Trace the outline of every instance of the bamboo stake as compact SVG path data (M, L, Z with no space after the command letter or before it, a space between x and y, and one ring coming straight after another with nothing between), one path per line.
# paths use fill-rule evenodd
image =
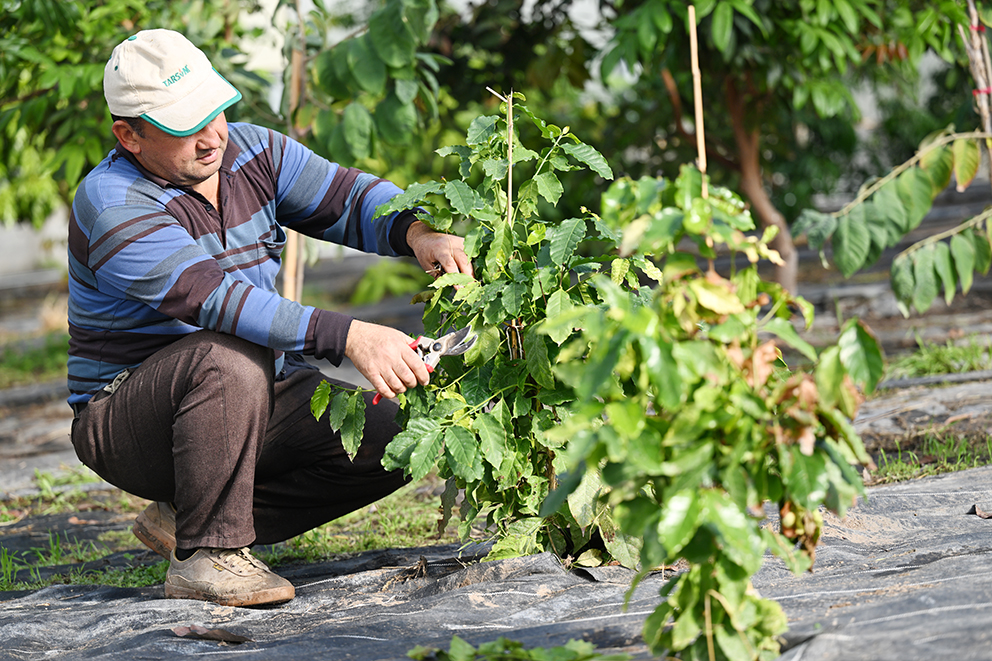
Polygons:
M513 90L511 89L506 101L507 103L507 131L508 153L507 198L507 223L509 228L512 228L512 182L513 160L513 133L514 129L513 124Z
M688 9L690 36L691 58L691 67L693 79L693 87L697 144L699 169L702 175L702 191L701 195L703 199L708 198L708 189L706 175L707 170L701 84L701 73L699 68L695 6L690 4Z
M295 111L300 105L304 80L304 54L302 50L305 38L301 0L296 0L296 10L299 30L298 41L291 52L288 116L289 120L288 133L294 140L299 138L294 119ZM302 237L294 231L286 229L287 238L284 255L283 282L283 297L298 302L301 298L304 261L302 257Z

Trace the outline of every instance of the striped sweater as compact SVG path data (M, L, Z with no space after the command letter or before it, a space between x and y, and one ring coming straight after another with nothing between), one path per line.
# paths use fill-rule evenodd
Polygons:
M277 374L285 352L310 354L341 364L351 317L302 305L282 298L274 288L287 227L312 237L382 255L412 254L404 238L413 213L405 212L372 222L375 208L401 192L395 184L327 161L296 142L271 130L247 124L229 124L229 142L220 168L219 197L222 214L196 192L172 185L142 168L120 145L89 173L76 192L69 221L69 404L83 403L125 369L136 367L156 351L188 334L204 328L231 334L277 350Z

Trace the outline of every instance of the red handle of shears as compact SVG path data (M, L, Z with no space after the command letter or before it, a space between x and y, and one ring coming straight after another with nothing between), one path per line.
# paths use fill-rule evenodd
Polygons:
M382 400L382 394L377 392L372 401L372 405L376 405ZM412 349L416 349L422 337L422 335L408 345ZM426 365L429 374L433 372L434 368L430 364Z

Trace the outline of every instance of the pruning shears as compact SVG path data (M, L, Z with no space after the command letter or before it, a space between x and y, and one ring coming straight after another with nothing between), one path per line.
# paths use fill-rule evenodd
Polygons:
M471 331L471 326L466 326L460 329L447 334L436 339L420 336L409 345L421 358L427 367L428 373L432 373L437 366L442 356L459 355L464 353L473 346L479 336ZM373 405L378 404L382 397L381 393L377 393L372 400Z

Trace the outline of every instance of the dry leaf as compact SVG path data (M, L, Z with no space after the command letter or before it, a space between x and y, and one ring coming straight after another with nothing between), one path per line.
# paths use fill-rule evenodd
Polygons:
M808 426L803 428L798 438L801 453L807 456L813 456L816 438L811 427Z
M101 523L97 520L84 519L80 519L76 516L72 516L66 521L70 524L77 525L93 525Z
M992 519L992 512L987 512L983 510L976 505L974 507L974 513L978 516L983 519Z
M253 642L251 638L246 637L235 634L223 629L209 629L196 625L189 625L172 629L172 632L179 637L218 641L238 644L246 642Z

